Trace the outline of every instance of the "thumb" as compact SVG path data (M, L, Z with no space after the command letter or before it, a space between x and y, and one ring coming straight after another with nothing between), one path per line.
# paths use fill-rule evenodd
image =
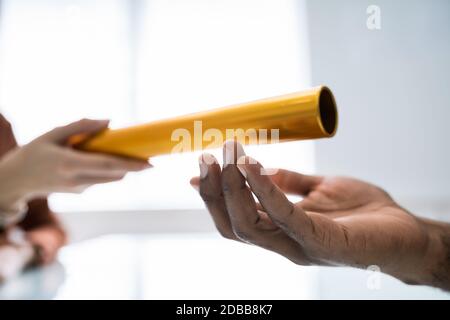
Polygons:
M67 126L58 127L40 137L39 140L43 140L63 144L72 136L76 135L81 134L88 136L92 135L107 128L109 124L109 120L97 120L83 119L76 122L66 125Z

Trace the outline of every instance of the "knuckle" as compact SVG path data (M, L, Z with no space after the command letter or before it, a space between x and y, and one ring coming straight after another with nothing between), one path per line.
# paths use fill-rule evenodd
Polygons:
M275 196L278 191L278 190L275 184L272 183L272 184L260 186L257 186L253 187L253 191L258 198L270 198Z
M222 182L222 190L224 193L228 193L232 192L232 188L229 182L224 180Z
M292 217L295 213L296 212L296 208L294 204L290 202L288 202L288 206L286 212L287 212L286 216L288 217Z
M254 238L254 231L249 228L242 225L237 225L233 226L233 232L237 238L243 241L248 242L252 242L252 241Z
M231 181L228 179L223 179L222 182L222 189L223 193L232 194L230 193L236 192L240 192L243 190L247 189L247 186L245 180L241 179L238 181Z
M266 191L268 196L271 197L275 196L278 191L278 190L275 184L272 183L267 189Z
M206 204L214 204L219 202L223 199L223 195L221 194L219 194L213 193L205 188L201 187L199 192L201 197Z
M56 159L55 162L56 170L58 173L59 174L63 176L70 175L71 173L74 169L74 163L68 159L63 157L62 158Z

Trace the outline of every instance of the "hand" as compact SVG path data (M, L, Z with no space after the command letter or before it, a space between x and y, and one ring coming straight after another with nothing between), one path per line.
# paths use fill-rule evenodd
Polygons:
M198 189L220 233L227 238L257 245L280 254L300 265L334 265L366 268L371 265L376 265L384 272L392 275L406 282L428 284L444 287L450 284L437 284L434 273L440 261L445 261L440 239L435 231L441 229L425 221L418 219L396 204L386 192L376 186L350 178L310 176L279 169L275 175L265 175L263 167L255 160L245 156L241 145L228 141L224 147L224 166L222 170L212 155L204 154L200 160L201 176L191 179L191 184ZM285 193L300 195L304 200L294 204L287 199ZM254 201L253 194L258 198L259 204Z
M108 121L81 120L63 127L57 128L38 138L27 145L16 149L8 153L0 162L0 208L5 209L17 207L28 199L47 195L54 192L63 192L78 193L95 184L104 183L120 180L130 171L140 171L150 167L147 162L122 158L114 156L99 154L91 154L71 149L66 145L69 138L77 134L85 134L92 135L108 127Z

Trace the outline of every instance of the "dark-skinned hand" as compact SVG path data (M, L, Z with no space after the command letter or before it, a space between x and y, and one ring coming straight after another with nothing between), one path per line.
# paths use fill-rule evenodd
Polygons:
M436 274L445 272L439 261L445 261L445 249L442 243L442 232L448 235L448 225L417 218L398 205L385 191L371 184L351 178L311 176L285 170L265 170L259 162L245 155L241 144L230 140L224 144L224 162L223 169L211 154L203 154L200 159L200 177L194 177L190 182L199 192L220 234L226 238L251 244L279 253L299 265L351 266L365 268L375 264L383 272L390 274L408 283L419 283L445 287L449 286L449 280L437 281ZM290 202L285 194L301 195L304 199L297 203Z

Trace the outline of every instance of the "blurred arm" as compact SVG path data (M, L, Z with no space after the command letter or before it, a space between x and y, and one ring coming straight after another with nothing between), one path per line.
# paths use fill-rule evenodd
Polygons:
M47 199L37 199L28 203L29 209L25 219L18 225L21 229L25 231L26 238L34 248L36 252L34 262L38 264L47 264L53 261L56 257L58 251L62 246L66 244L67 239L67 235L60 222L55 215L50 209L48 205Z
M25 231L25 237L35 249L36 253L33 262L39 263L47 263L52 261L55 257L59 248L60 248L66 243L66 234L60 223L48 206L47 199L43 198L30 201L28 204L28 210L25 219L16 226ZM10 123L0 114L0 157L13 149L17 147L17 142L14 136ZM0 233L6 236L6 229Z

